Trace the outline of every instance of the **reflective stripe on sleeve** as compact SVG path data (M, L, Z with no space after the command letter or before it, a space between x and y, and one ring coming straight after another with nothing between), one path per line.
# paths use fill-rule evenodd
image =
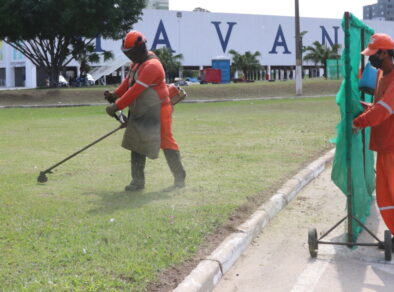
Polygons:
M378 104L382 105L384 107L388 110L390 114L393 114L393 110L392 109L388 104L381 100L382 101L378 101Z
M136 84L137 83L145 87L145 88L149 88L149 85L145 83L140 81L141 80L136 80Z
M385 206L387 207L382 207L378 209L381 211L394 209L394 206Z

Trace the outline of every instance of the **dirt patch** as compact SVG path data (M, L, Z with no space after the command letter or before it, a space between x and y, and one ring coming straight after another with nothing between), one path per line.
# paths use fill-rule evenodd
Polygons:
M260 82L248 83L232 84L210 85L190 86L186 88L188 95L190 99L233 98L249 98L272 97L289 97L295 95L295 85L294 81L277 81L273 82L259 81ZM328 95L335 95L338 90L341 82L337 80L325 80L322 79L318 80L308 80L303 83L303 96Z
M228 236L235 231L237 227L247 220L258 208L260 206L270 198L283 184L300 170L311 162L305 162L296 172L288 176L277 182L267 190L248 197L246 202L242 205L235 209L233 213L229 217L225 224L219 227L212 233L207 235L204 239L202 244L196 254L191 258L184 261L161 272L157 275L158 281L150 284L145 291L154 292L166 292L171 291L176 288L191 271L197 266L200 261L204 259L216 249L219 244ZM326 149L315 155L314 160L326 153Z
M87 89L39 89L17 90L4 90L0 91L0 105L6 106L15 105L31 105L62 104L73 104L100 103L104 103L105 101L103 96L104 88L91 88Z
M107 87L99 87L77 88L41 89L5 90L0 90L0 106L23 105L34 105L38 104L42 105L51 104L77 104L100 103L105 103L103 92ZM292 97L295 93L295 85L294 81L278 81L274 82L258 81L251 83L224 84L212 85L214 84L201 85L195 85L184 87L188 94L188 100L209 99L224 99L235 98L239 99L246 98L277 97ZM340 81L334 80L329 80L320 79L316 80L306 80L303 84L303 96L328 95L335 95L338 90L340 85ZM114 86L107 88L114 91Z

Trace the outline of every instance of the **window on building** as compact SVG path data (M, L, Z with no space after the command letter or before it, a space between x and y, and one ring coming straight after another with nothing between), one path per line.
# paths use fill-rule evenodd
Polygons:
M19 61L24 59L24 57L22 53L14 48L13 47L12 54L12 60L15 61Z

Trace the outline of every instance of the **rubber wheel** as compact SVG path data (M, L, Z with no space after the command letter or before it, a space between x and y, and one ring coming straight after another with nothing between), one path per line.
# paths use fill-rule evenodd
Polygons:
M308 242L310 255L312 258L316 258L318 253L318 243L317 232L316 228L310 228L308 232Z
M389 230L385 230L384 235L384 242L385 260L387 261L391 261L392 257L392 240L391 233Z

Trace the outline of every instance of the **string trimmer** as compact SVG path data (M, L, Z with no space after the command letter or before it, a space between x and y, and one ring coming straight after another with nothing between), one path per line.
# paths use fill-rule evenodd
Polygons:
M79 150L54 165L43 171L41 171L37 179L38 183L44 183L48 181L47 173L52 173L52 170L65 162L79 154L92 146L108 137L116 132L121 129L126 127L127 123L127 117L120 111L118 111L115 116L115 118L119 121L121 125L103 136L96 140Z

